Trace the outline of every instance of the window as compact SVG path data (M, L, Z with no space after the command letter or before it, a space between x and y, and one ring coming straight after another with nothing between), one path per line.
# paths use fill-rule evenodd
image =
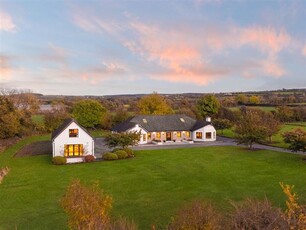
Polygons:
M160 139L161 137L161 133L159 132L156 133L156 138Z
M186 137L190 138L188 137L190 137L190 132L188 130L186 133Z
M69 137L78 137L78 129L69 129Z
M185 122L184 118L180 118L181 122Z
M210 132L206 132L206 139L211 139L212 137L212 133Z
M143 141L146 141L146 134L143 134Z
M144 117L143 119L143 123L147 123L147 121Z
M147 136L148 140L151 139L151 133L148 133Z
M202 139L202 132L196 132L196 138L198 139Z
M181 137L181 132L177 132L177 137L181 138L179 137Z
M72 145L64 145L64 156L67 157L83 156L83 145L81 144L74 144Z

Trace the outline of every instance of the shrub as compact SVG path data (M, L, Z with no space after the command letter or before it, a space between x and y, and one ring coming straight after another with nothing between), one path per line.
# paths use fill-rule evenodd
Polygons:
M132 149L130 148L126 148L128 147L124 148L124 150L128 155L128 157L134 157L134 153Z
M87 162L93 162L95 159L96 158L92 155L86 155L84 159L86 163Z
M0 185L5 176L9 173L10 169L7 167L3 167L5 168L0 168Z
M128 157L128 154L123 150L119 150L114 153L118 156L118 159L124 159Z
M112 153L114 153L119 150L122 150L122 148L114 148L112 151Z
M74 180L68 187L64 196L61 200L61 204L64 209L68 215L68 223L70 229L86 229L90 230L99 229L109 229L110 225L110 217L109 213L111 209L112 205L112 198L108 195L101 191L98 184L94 184L90 186L81 185L80 180Z
M107 153L104 153L102 157L104 161L105 160L117 160L118 158L117 154L109 152L105 152Z
M137 226L134 222L127 219L123 217L119 217L112 225L110 228L110 230L137 230L138 228Z
M280 209L272 206L270 202L266 199L262 201L251 199L247 199L240 203L232 203L234 210L231 215L231 219L230 224L232 229L289 229L286 222L283 217Z
M53 164L58 165L63 165L67 163L67 161L65 157L60 156L56 156L55 158L54 156L52 160Z
M201 201L195 201L187 205L177 212L176 216L172 218L171 222L168 226L168 230L191 229L209 229L213 230L222 229L221 226L222 219L218 212L215 209L212 204Z

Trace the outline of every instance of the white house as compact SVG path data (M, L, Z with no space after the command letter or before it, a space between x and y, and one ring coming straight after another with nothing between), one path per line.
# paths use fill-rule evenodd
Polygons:
M192 118L185 115L171 114L173 115L144 115L136 116L122 123L118 124L112 128L112 132L124 132L141 131L141 137L138 144L144 144L153 142L157 143L172 142L180 142L184 141L188 142L193 141L197 142L210 141L216 141L216 131L212 124L211 120L209 117L204 120L198 121Z
M73 119L66 119L60 127L55 130L52 134L52 143L53 157L57 156L61 156L66 157L68 163L72 163L83 162L86 155L94 155L94 138L80 125Z

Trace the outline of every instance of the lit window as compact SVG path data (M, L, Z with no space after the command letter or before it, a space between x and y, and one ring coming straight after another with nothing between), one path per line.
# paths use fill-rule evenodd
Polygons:
M67 157L83 156L83 145L81 144L75 144L73 145L64 145L64 156Z
M211 139L212 137L212 133L210 132L206 132L206 136L205 134L206 139Z
M177 132L177 137L181 137L181 132Z
M196 138L198 139L202 139L202 132L196 132Z
M151 139L151 133L148 133L147 135L148 139Z
M186 133L186 137L190 138L188 137L190 137L190 132L188 130Z
M78 129L69 129L69 137L78 137Z
M156 133L156 138L160 139L161 137L161 133L159 132Z

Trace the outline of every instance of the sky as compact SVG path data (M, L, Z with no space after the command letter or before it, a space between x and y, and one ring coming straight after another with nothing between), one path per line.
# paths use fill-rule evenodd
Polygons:
M152 93L210 93L306 87L306 0L147 0L0 0L0 88L29 89L36 93L52 95L102 95Z

